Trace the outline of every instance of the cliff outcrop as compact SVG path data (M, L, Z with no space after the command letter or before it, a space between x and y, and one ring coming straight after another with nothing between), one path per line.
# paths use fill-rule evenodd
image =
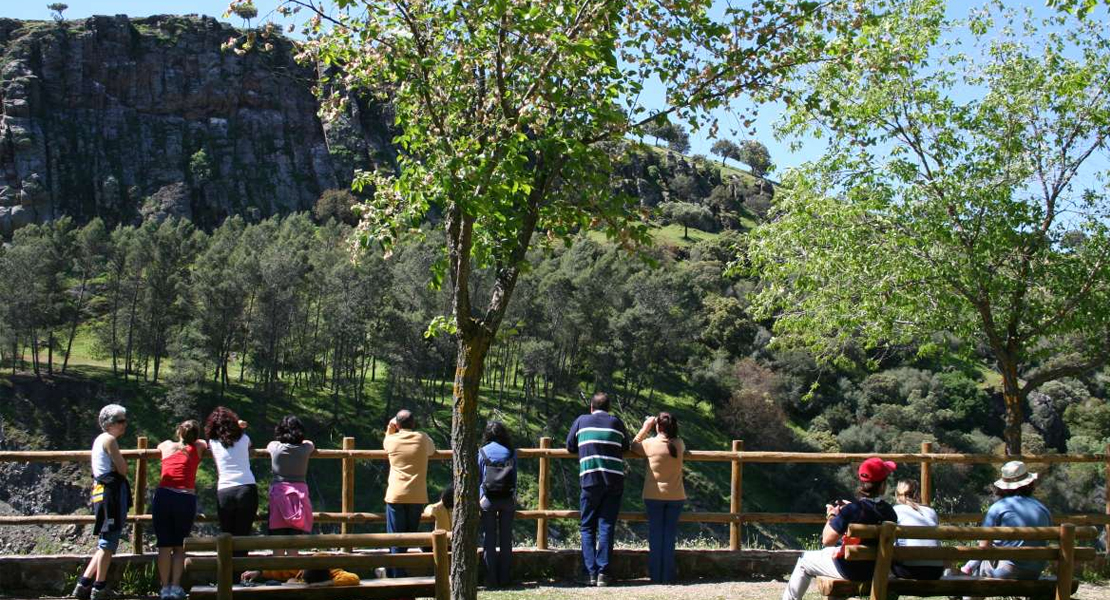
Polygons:
M324 189L347 186L354 168L390 157L388 116L357 102L339 140L317 118L318 103L311 90L316 80L314 69L295 63L291 41L278 38L272 51L239 55L221 50L221 44L238 32L230 26L208 17L155 16L143 18L96 16L83 21L41 22L0 19L0 235L8 235L17 226L69 215L82 222L98 215L110 223L133 222L144 217L186 216L203 226L214 225L229 214L265 215L310 208Z

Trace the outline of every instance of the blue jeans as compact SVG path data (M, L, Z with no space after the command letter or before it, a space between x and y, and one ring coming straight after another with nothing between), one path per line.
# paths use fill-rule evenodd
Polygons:
M482 498L481 503L482 510L483 548L487 587L506 586L510 584L510 577L512 557L512 528L515 511L515 499L510 497L506 499L492 499Z
M677 525L685 501L679 500L674 501L645 499L644 503L647 510L649 526L649 573L651 581L655 583L671 583L676 579L675 552Z
M388 533L398 533L415 532L419 531L420 519L425 505L408 503L403 504L386 503L386 528ZM408 574L404 569L390 568L386 570L389 577L404 577ZM395 547L390 547L390 553L406 553L409 548Z
M580 501L581 521L580 525L582 552L585 571L592 576L609 573L609 563L614 541L614 530L621 503L623 489L611 490L602 486L581 489Z

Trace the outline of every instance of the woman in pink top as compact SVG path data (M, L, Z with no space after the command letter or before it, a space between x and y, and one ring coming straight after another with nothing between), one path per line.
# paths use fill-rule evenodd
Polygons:
M649 523L649 576L654 583L670 583L675 580L676 572L674 557L679 516L686 498L683 480L683 456L686 448L678 435L678 420L670 413L662 412L656 417L648 417L631 445L632 452L647 459L643 496ZM648 437L654 431L654 437Z

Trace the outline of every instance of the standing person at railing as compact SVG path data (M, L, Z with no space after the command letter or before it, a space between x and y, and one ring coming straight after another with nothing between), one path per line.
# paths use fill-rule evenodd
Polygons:
M284 416L275 428L275 439L266 446L271 458L273 477L269 493L269 516L268 529L270 535L294 535L311 533L313 523L312 507L306 481L306 476L310 457L315 450L314 442L305 439L305 431L302 423L295 415ZM273 555L278 556L299 554L296 549L284 550L276 549Z
M1001 477L993 483L992 490L997 499L989 508L982 524L983 527L1039 527L1052 525L1051 512L1040 502L1031 496L1035 490L1038 474L1029 472L1023 461L1009 461L1001 467ZM961 569L965 574L1004 579L1038 579L1046 565L1046 561L1019 561L1001 560L993 562L974 560L965 564ZM1047 545L1044 540L1003 540L995 541L985 540L980 542L981 547L987 548L993 545L1009 547L1039 547Z
M490 421L485 428L483 445L479 451L478 463L481 481L480 492L480 507L482 511L483 553L486 570L486 585L490 588L507 586L511 583L512 541L512 529L516 505L517 466L515 449L507 427L501 421Z
M661 412L657 417L648 417L631 444L632 453L647 458L643 491L643 498L648 515L649 529L649 576L653 583L673 583L676 578L675 551L678 522L686 497L683 478L683 456L685 452L684 442L679 438L677 418L667 412Z
M801 600L814 577L820 576L846 579L854 581L868 581L872 579L876 561L845 561L843 554L843 545L852 542L846 535L850 525L854 523L875 525L886 521L897 522L897 515L893 507L882 498L886 491L887 478L897 469L895 463L872 456L860 465L857 473L860 484L857 490L858 499L853 502L840 500L826 506L826 520L821 539L824 549L804 552L797 562L781 600Z
M183 548L184 539L189 535L197 512L197 499L195 491L195 480L198 467L207 445L200 437L200 424L195 420L186 420L178 425L175 432L176 440L165 440L158 446L161 456L161 477L151 505L153 526L157 539L158 555L157 564L162 587L159 596L160 600L183 600L186 595L180 584L184 566L185 554Z
M614 531L624 489L625 469L623 453L629 450L631 438L623 422L618 418L609 414L610 402L606 393L596 392L591 399L590 414L577 417L566 438L566 449L573 454L579 455L581 531L581 544L585 573L582 582L589 585L608 586L612 581L609 567L614 539Z
M383 445L387 453L390 465L387 490L385 496L387 533L415 532L419 530L420 520L424 506L428 503L427 481L428 459L435 451L434 441L425 433L416 430L416 418L410 410L402 409L387 425ZM406 576L403 569L391 568L386 570L390 578ZM391 553L407 552L407 548L392 547Z
M96 519L94 529L98 535L97 548L83 573L79 578L72 595L80 600L99 600L108 596L107 578L112 557L118 548L119 542L130 506L131 490L127 477L128 466L119 448L118 440L126 431L128 422L126 408L116 404L110 404L103 407L98 414L98 424L103 432L94 440L91 451L91 460L93 483L91 498Z
M248 423L240 419L236 413L227 407L219 406L208 416L205 431L218 472L217 493L217 508L220 530L235 536L246 536L251 534L258 509L259 501L256 480L250 467L251 439L245 432ZM234 556L247 556L247 551L235 551Z
M897 483L895 494L896 503L894 507L900 526L939 526L938 514L932 508L920 504L919 483L914 480L902 480ZM927 580L940 579L944 571L943 561L934 560L900 562L892 564L892 572L896 577L908 579ZM939 547L941 543L937 540L921 539L897 539L897 545L907 547Z

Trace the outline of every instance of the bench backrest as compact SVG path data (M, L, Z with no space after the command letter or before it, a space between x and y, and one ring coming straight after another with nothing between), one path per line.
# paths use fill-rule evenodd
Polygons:
M1096 551L1092 548L1075 548L1076 540L1096 539L1098 532L1094 527L1077 527L1066 523L1056 527L1019 527L899 526L893 522L886 522L881 525L849 525L848 536L860 539L864 544L845 547L844 560L875 560L876 565L871 588L871 600L885 600L892 562L919 560L1042 560L1056 562L1057 582L1056 600L1070 599L1075 560L1094 560ZM1055 544L1042 547L1019 547L997 546L986 548L975 546L923 547L896 546L897 539L964 540L1036 540Z
M443 530L426 533L340 534L281 536L245 536L235 537L225 533L213 538L188 538L185 542L186 552L216 550L216 558L189 557L186 568L196 570L215 570L217 574L217 600L232 600L233 572L244 570L350 568L354 569L383 567L404 568L432 567L435 577L435 600L447 600L450 596L449 578L450 566L449 542L450 534ZM380 553L279 556L234 556L235 551L293 549L346 548L366 548L377 549L393 547L422 548L431 546L432 552L389 554Z

